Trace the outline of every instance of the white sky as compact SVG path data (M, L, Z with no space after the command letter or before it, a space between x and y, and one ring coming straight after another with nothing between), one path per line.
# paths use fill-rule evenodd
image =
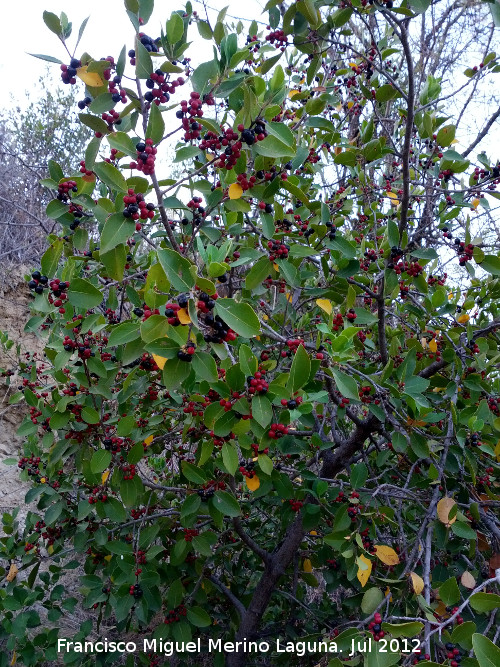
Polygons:
M86 0L80 3L69 3L65 0L23 0L17 3L9 3L0 46L0 105L5 109L12 105L12 98L23 106L31 99L37 99L40 93L36 89L39 76L43 74L47 66L59 77L58 66L29 56L27 52L54 56L67 63L68 57L59 39L45 26L42 16L44 9L59 15L64 10L73 24L73 32L68 41L68 48L72 52L76 41L80 24L86 17L91 16L78 48L77 56L86 51L96 58L112 55L117 58L123 45L127 44L127 50L133 47L134 29L125 11L123 0ZM208 15L211 22L216 16L218 11L229 5L228 13L242 19L267 21L267 14L261 15L267 0L246 0L242 3L231 0L208 0ZM156 0L154 12L144 31L154 38L159 37L161 24L165 28L165 22L173 10L182 8L184 2ZM196 48L191 48L187 55L199 63L210 59L212 54L211 42L201 39L194 23L187 34L196 44ZM202 3L192 0L193 7L203 19L205 12Z

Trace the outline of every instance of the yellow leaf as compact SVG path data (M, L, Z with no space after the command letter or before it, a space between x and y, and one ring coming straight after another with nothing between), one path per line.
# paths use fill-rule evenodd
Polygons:
M268 321L269 320L269 316L268 315L264 313L262 317L262 318L264 321Z
M304 559L303 564L303 571L308 573L312 572L312 564L310 560L311 559Z
M43 476L40 480L40 483L45 484L47 481L48 480L44 477Z
M162 357L158 355L152 354L154 360L160 369L163 369L164 366L167 360L167 359Z
M53 545L49 545L47 548L47 551L49 555L52 555L54 551L54 549Z
M110 553L109 555L105 556L104 559L105 560L108 562L111 560L112 556Z
M316 299L316 304L324 311L329 315L333 314L332 313L332 304L330 300L326 299Z
M186 309L182 308L178 311L177 312L177 316L182 325L186 325L190 323L191 323L191 319Z
M389 597L389 602L392 602L393 600L390 590L391 589L387 586L385 591L384 594L384 595L386 598Z
M147 446L149 446L152 442L155 436L151 435L144 440L144 444Z
M340 146L336 146L334 150L335 155L340 155L338 154L342 153L342 148Z
M351 67L356 67L357 65L358 64L354 62L350 62L349 65Z
M470 589L470 590L474 589L476 585L476 581L472 574L468 571L464 571L461 577L461 584L466 588Z
M412 587L415 593L415 594L420 595L422 592L424 588L424 582L422 578L417 574L414 572L410 572L410 576L412 584Z
M90 73L87 71L89 66L84 66L77 69L77 76L87 85L91 87L101 87L104 83L99 74L94 72Z
M434 354L437 350L437 342L433 337L429 343L429 348Z
M349 101L347 104L348 109L351 109L353 107L354 103L355 102Z
M216 159L216 155L208 153L206 153L205 156L207 161L211 162L212 160Z
M286 292L286 298L289 303L291 303L293 298L292 294L288 292L287 294Z
M12 658L10 663L11 667L16 664L17 659L17 655L15 651L14 650L12 657Z
M463 324L461 323L466 323L469 321L470 317L467 313L463 313L457 318L457 322Z
M395 550L385 545L375 545L376 553L377 557L385 564L391 566L399 564L399 557Z
M253 492L257 490L260 486L260 481L257 475L255 473L251 478L247 477L245 477L246 484L249 490Z
M103 472L101 478L101 483L104 484L105 484L110 474L110 472L111 471L107 470Z
M440 521L448 527L452 525L456 520L456 514L453 518L449 519L449 515L452 510L456 505L455 501L449 497L444 497L438 502L437 507L437 515Z
M478 198L474 198L471 203L473 208L476 210L480 203L480 201Z
M391 201L391 205L396 206L399 204L399 200L397 195L395 193L391 192L386 192L387 196L389 197Z
M447 618L451 615L447 612L446 607L442 601L440 600L437 607L435 608L434 613L438 615L443 618Z
M358 566L357 577L363 588L365 586L370 576L372 569L372 562L362 554L357 560Z
M278 273L279 271L279 265L276 264L278 263L273 263L273 267Z
M229 186L228 193L231 200L235 199L239 199L242 195L243 194L243 190L241 186L237 183L234 183Z
M311 530L309 534L315 536L318 534L316 530Z
M500 440L498 440L497 444L496 444L494 452L496 457L497 457L497 461L500 461Z
M8 582L12 582L16 577L18 570L17 566L13 563L11 563L9 569L6 579Z
M296 97L295 96L300 94L301 91L300 91L296 89L293 89L289 91L288 96L290 98Z

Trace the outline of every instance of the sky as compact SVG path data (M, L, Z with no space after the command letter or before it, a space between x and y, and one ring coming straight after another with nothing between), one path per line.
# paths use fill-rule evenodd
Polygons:
M79 3L69 3L65 0L22 0L17 3L8 3L5 25L9 24L9 29L4 28L0 46L0 104L3 109L14 106L13 99L22 106L38 98L37 82L48 66L58 76L58 66L32 57L28 53L47 54L68 62L68 57L59 39L45 26L42 16L44 9L58 15L64 10L73 25L73 32L68 41L70 52L74 48L80 24L86 17L90 17L78 49L78 54L87 52L96 58L113 55L116 59L124 43L128 49L133 47L134 30L125 10L122 0L89 0ZM267 21L267 14L261 15L267 0L247 0L237 3L232 0L209 0L207 5L208 19L213 20L224 7L229 6L228 14L237 14L240 19ZM182 8L186 3L182 0L178 3L171 0L156 0L154 11L145 31L155 38L160 35L160 28L173 10ZM211 43L200 38L195 25L190 28L196 41L196 49L192 49L189 54L193 61L203 62L210 59L212 54ZM196 0L191 0L194 8L201 17L205 17L205 10L202 3Z

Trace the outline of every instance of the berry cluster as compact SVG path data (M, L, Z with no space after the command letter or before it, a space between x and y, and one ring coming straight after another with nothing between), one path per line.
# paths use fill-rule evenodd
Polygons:
M353 308L350 308L346 314L346 319L347 319L351 322L353 322L357 317L357 315Z
M142 32L139 32L138 36L141 43L145 48L149 52L158 53L159 49L158 47L159 37L155 41L149 36ZM135 50L132 56L129 50L129 57L135 58Z
M144 98L149 102L155 102L157 105L168 102L170 98L170 93L174 93L177 86L184 84L184 79L181 78L170 83L166 79L164 73L159 69L152 73L145 83L146 86L149 90L145 93Z
M129 590L129 594L133 596L137 600L143 597L143 591L141 587L137 582L135 585L130 586Z
M375 641L379 641L381 639L385 636L385 632L381 629L382 617L378 612L374 614L374 619L369 623L368 628L369 632L371 632Z
M94 488L92 492L88 499L89 504L96 504L99 502L106 502L108 498L107 494L103 492L100 492L99 488Z
M146 175L150 175L154 173L155 165L155 157L157 150L153 145L153 140L148 138L143 143L142 141L136 144L137 158L137 162L130 162L130 169L137 169Z
M227 324L217 315L214 317L213 313L209 312L204 319L204 324L212 328L214 333L208 333L204 334L204 341L219 344L223 342L230 342L236 339L237 335L233 330L229 328Z
M454 244L456 247L457 252L459 256L459 266L465 266L467 262L472 260L473 256L474 246L473 244L466 244L458 239L455 239Z
M122 198L125 205L125 208L123 212L123 217L135 220L141 219L142 220L153 219L155 214L155 205L152 203L145 203L144 196L142 193L135 193L133 188L129 188L127 194Z
M267 381L263 377L265 372L257 371L254 375L247 377L247 384L249 385L248 392L252 394L262 395L267 393L269 385Z
M92 98L88 96L87 95L84 99L79 101L77 105L80 110L83 110L89 106L92 102Z
M122 466L123 478L123 480L131 480L135 477L136 473L136 468L135 464L127 464Z
M442 287L445 283L447 278L447 273L444 273L442 277L433 276L432 274L428 277L427 281L428 285L432 286L436 284Z
M113 109L108 112L102 113L101 117L107 124L109 132L113 132L115 130L114 126L122 124L122 120L120 117L120 113ZM104 135L100 132L95 132L95 135L98 139Z
M276 259L287 259L290 247L282 242L274 240L270 240L267 244L269 251L269 257L270 261L274 261Z
M301 404L303 400L302 397L298 396L294 399L289 400L285 399L281 399L281 404L282 406L287 408L290 410L297 408L297 406Z
M126 91L123 88L119 87L121 84L121 76L115 76L112 81L109 82L108 87L109 92L112 96L112 99L114 103L122 102L124 105L127 101Z
M262 141L267 135L265 128L264 121L260 119L257 119L253 127L245 128L243 124L238 125L238 131L241 132L241 141L249 146L253 145L257 141Z
M177 355L178 359L187 362L192 362L193 356L195 352L196 345L192 342L188 342L182 348L178 350Z
M75 58L72 58L69 65L63 64L60 65L61 74L61 78L64 84L69 84L73 85L76 84L76 77L78 68L82 67L81 61Z
M70 191L75 192L78 190L76 182L72 180L68 180L58 185L58 192L57 199L64 202L68 201L69 197L70 197L69 193Z
M278 439L283 436L287 435L289 431L288 427L281 423L272 423L268 435L272 439Z
M289 502L292 511L297 512L302 508L303 504L303 502L298 500L290 499Z
M187 141L191 139L197 139L200 135L200 129L198 125L194 129L190 126L192 122L197 122L193 119L197 117L203 117L203 113L202 106L203 102L200 98L200 94L194 91L190 93L189 103L187 100L182 100L180 104L181 109L176 112L176 117L182 120L182 126L185 132L184 139ZM210 102L208 98L203 101L208 104L213 103L213 98Z
M182 604L174 609L167 612L167 616L164 619L164 623L167 625L180 621L182 617L186 616L187 611L184 605Z
M239 471L243 476L249 478L247 479L251 479L254 477L255 473L254 471L255 465L254 461L249 460L251 461L245 462L240 462Z
M187 542L191 542L193 538L197 536L200 532L196 529L191 529L185 528L184 531L184 540Z
M32 290L37 294L42 294L45 287L47 287L48 282L48 277L44 275L41 275L40 271L34 271L31 275L31 279L28 283L28 287Z

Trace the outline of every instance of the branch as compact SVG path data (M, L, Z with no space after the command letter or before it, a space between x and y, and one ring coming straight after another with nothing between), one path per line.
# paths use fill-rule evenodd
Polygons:
M210 575L209 579L228 599L232 603L239 615L240 619L245 615L246 610L242 602L214 575Z

